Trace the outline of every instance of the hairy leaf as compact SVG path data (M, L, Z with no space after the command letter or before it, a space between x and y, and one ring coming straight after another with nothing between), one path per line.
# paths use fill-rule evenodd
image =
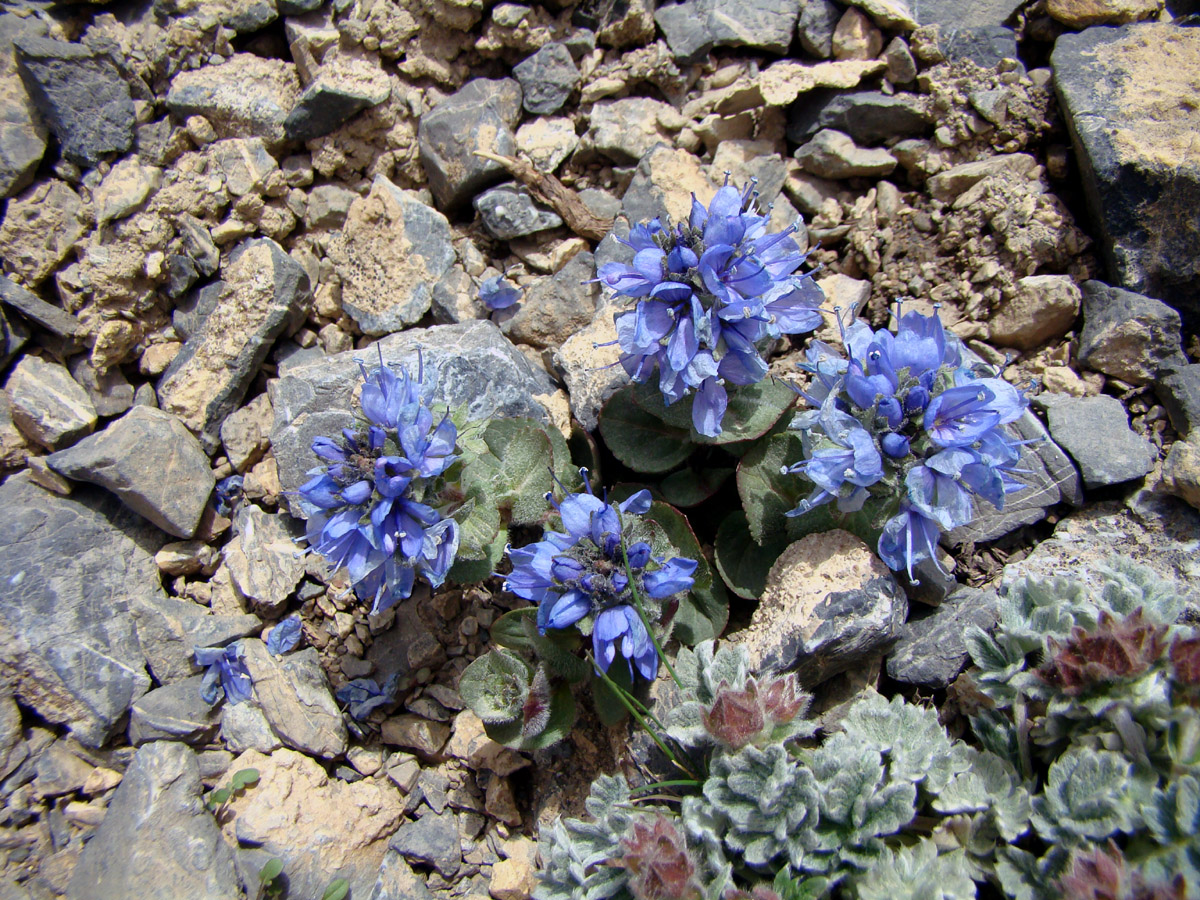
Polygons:
M1103 839L1118 832L1131 832L1140 825L1139 801L1135 787L1140 783L1133 778L1130 763L1117 753L1081 747L1070 750L1051 766L1044 792L1033 800L1032 824L1045 840L1069 846L1077 845L1084 839Z
M533 673L528 663L515 654L505 650L493 650L475 660L464 670L460 680L459 691L464 701L484 723L494 724L516 722L520 718L532 681Z
M652 474L670 471L684 461L690 454L694 446L685 430L665 424L662 420L634 404L631 389L627 388L611 396L601 411L599 418L599 428L606 445L620 461L635 471Z
M771 567L789 543L786 539L771 540L764 545L757 544L750 535L745 512L738 510L728 515L722 522L718 530L714 544L714 557L717 568L723 580L734 593L745 599L756 599L762 594Z

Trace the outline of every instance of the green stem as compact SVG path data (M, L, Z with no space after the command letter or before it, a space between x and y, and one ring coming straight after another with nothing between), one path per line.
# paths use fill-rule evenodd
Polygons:
M670 749L659 735L650 725L634 705L632 696L618 685L602 670L596 664L594 657L589 652L588 657L596 671L601 678L643 730L649 735L659 748L676 767L687 774L690 778L695 779L695 774L682 764L674 752Z
M659 659L663 662L675 684L682 690L684 686L667 657L645 612L637 582L633 575L628 559L627 547L623 528L622 527L621 540L621 549L626 573L636 609L643 624L654 646Z
M635 789L630 793L635 795L644 792L650 792L665 788L684 787L699 787L703 784L699 780L689 779L680 779L655 782Z

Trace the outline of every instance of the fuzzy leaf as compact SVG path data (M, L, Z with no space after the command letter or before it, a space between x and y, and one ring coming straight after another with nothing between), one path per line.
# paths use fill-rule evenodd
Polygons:
M882 753L888 765L888 774L891 779L919 783L928 779L931 783L929 790L936 793L954 773L952 745L939 721L935 710L910 703L897 694L890 702L877 693L872 691L853 704L842 723L845 738L858 746Z
M628 710L616 693L598 674L592 681L592 697L597 716L603 725L610 727L623 722L628 714ZM633 688L632 677L628 667L622 661L610 666L606 674L616 686L630 693Z
M503 558L508 536L506 529L499 529L492 540L483 547L483 554L481 558L472 559L457 557L448 574L449 579L459 584L470 584L484 581L494 573Z
M483 488L475 488L464 503L453 513L453 518L458 522L460 530L460 544L456 559L473 561L490 559L492 553L491 549L501 532L501 520L499 510L488 500Z
M499 646L513 651L531 651L533 647L532 633L536 633L536 622L537 608L531 606L513 610L503 615L493 623L490 632L491 640Z
M1063 900L1056 883L1066 870L1070 854L1062 847L1053 847L1040 860L1031 853L1011 845L1003 845L998 848L995 870L1005 894L1017 900Z
M640 408L633 401L631 389L627 388L611 396L601 411L599 418L599 428L606 445L620 461L635 471L651 474L667 472L679 465L689 456L694 448L687 431L666 424L660 419Z
M737 486L752 538L760 544L781 539L788 533L790 521L785 514L796 507L811 491L811 484L799 476L782 474L781 469L803 458L803 447L800 437L796 433L789 432L773 436L757 444L742 458L737 470ZM820 512L819 508L800 518L808 518Z
M247 768L239 770L232 775L230 782L230 789L236 792L257 784L260 779L260 772L254 768Z
M665 503L655 501L643 520L657 523L675 550L674 555L695 560L699 563L693 575L694 581L691 591L681 599L673 624L673 635L685 645L693 646L702 641L715 639L721 634L728 619L728 600L722 585L714 577L713 572L687 519L677 510Z
M1189 886L1200 888L1200 781L1191 776L1185 776L1170 784L1166 790L1155 790L1152 803L1144 810L1147 829L1159 847L1149 853L1141 865L1150 880L1168 881L1181 873Z
M734 469L721 467L699 469L687 468L671 474L661 481L660 489L666 501L674 506L687 508L695 506L712 497L734 473Z
M485 731L491 739L513 749L524 751L533 751L543 749L561 741L570 731L576 717L576 706L569 688L565 683L550 692L548 710L539 720L537 729L531 728L528 723L510 721L499 723L484 722Z
M782 868L776 875L772 884L772 888L779 896L780 900L819 900L827 895L832 886L828 879L818 876L812 876L799 879L790 877L788 869Z
M579 643L579 636L571 631L545 636L538 634L535 627L531 631L530 637L535 654L547 664L555 675L571 682L578 682L584 680L592 670L590 664L574 652Z
M521 715L531 684L533 674L529 665L517 655L505 650L493 650L475 660L464 670L460 680L459 691L463 700L484 723L498 724L516 721Z
M756 543L751 536L745 512L738 510L727 516L720 525L714 543L714 558L716 566L724 582L735 594L745 599L756 599L762 594L771 567L788 545L786 538L768 541L764 546Z
M696 443L721 445L757 439L768 432L795 403L796 394L785 384L771 378L754 384L742 386L727 385L728 405L721 426L721 433L714 437L706 437L695 432L692 426L693 394L668 406L654 381L634 386L633 399L642 409L671 426L689 431L691 439Z
M959 744L954 749L968 762L968 767L956 774L932 802L933 809L947 815L988 810L998 833L1007 841L1014 841L1028 829L1031 806L1029 794L1012 765L998 755Z
M545 495L555 487L552 476L553 456L551 439L542 426L532 419L493 419L484 431L483 440L500 464L489 498L490 504L510 510L512 524L530 524L541 520L547 509Z
M976 897L976 885L970 876L965 853L959 850L939 855L938 849L931 840L925 839L910 847L902 847L897 851L891 852L867 873L852 881L858 900L965 900Z
M1045 840L1069 846L1078 845L1083 839L1102 840L1118 832L1131 832L1141 824L1137 808L1141 800L1134 789L1138 782L1133 779L1129 762L1117 753L1081 747L1072 749L1051 766L1044 792L1033 800L1032 824Z

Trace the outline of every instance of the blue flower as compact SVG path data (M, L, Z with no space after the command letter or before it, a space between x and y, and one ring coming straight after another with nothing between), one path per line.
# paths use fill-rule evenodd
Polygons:
M229 703L236 704L250 700L252 695L252 680L243 659L244 651L240 641L225 647L194 648L193 653L196 665L207 668L201 683L200 696L208 705L214 705L220 700L222 692Z
M932 559L936 562L936 546L940 532L937 523L902 501L900 512L885 524L878 543L878 554L893 571L907 570L911 582L916 583L913 567L923 560Z
M832 445L818 448L809 459L782 468L784 474L803 474L817 486L813 494L787 515L792 516L799 515L818 505L837 498L839 509L844 512L854 512L861 508L868 495L867 488L883 478L883 461L872 437L857 420L833 407L823 409L819 421L824 435Z
M338 688L334 694L339 703L346 704L351 717L356 721L363 721L374 711L396 702L399 685L399 675L397 673L390 676L381 687L374 679L367 678L355 679Z
M622 366L634 381L647 383L658 369L660 390L668 404L694 394L693 425L701 435L718 436L729 400L725 384L748 385L762 381L768 370L760 351L768 339L811 331L820 324L821 290L809 276L795 274L806 257L792 237L796 226L775 234L767 234L768 217L751 212L756 198L751 188L742 193L728 184L717 191L707 209L693 196L691 213L686 223L665 224L658 219L634 226L624 242L635 251L631 264L612 262L600 266L597 279L618 295L639 301L615 317Z
M326 559L334 570L345 568L359 596L372 601L372 615L411 595L416 576L421 575L435 588L443 584L458 550L460 534L457 522L438 508L443 477L456 461L457 429L447 415L437 421L428 407L432 386L424 381L422 364L414 380L403 367L398 373L381 363L370 374L364 369L360 404L367 421L355 429L345 429L339 440L318 436L311 445L314 453L328 464L310 471L311 479L300 488L299 496L313 508L307 527L309 546Z
M285 618L272 627L266 641L267 650L273 655L281 655L295 648L300 640L302 629L299 615L294 614Z
M692 588L697 561L676 556L668 560L652 555L651 547L642 537L639 517L651 508L650 492L642 490L615 506L593 495L586 470L582 470L588 492L569 494L556 506L565 531L546 530L542 540L523 548L507 550L514 569L505 579L505 589L538 605L537 621L540 632L580 625L591 632L596 663L605 673L618 653L649 680L657 671L657 652L636 607L635 592L644 600L664 601Z
M500 310L508 308L519 302L522 296L522 291L502 276L495 276L482 282L478 294L479 298L489 310Z

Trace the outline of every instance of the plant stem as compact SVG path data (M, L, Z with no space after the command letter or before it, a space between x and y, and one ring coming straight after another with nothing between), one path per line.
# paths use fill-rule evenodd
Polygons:
M670 749L659 735L650 725L634 705L632 697L609 677L607 673L599 668L593 656L589 653L589 658L601 678L639 725L649 735L659 748L674 765L693 779L697 776L681 763L675 753Z
M655 791L663 788L684 787L701 787L701 781L690 779L675 780L661 781L645 785L639 788L633 789L632 794L638 794L645 791Z

